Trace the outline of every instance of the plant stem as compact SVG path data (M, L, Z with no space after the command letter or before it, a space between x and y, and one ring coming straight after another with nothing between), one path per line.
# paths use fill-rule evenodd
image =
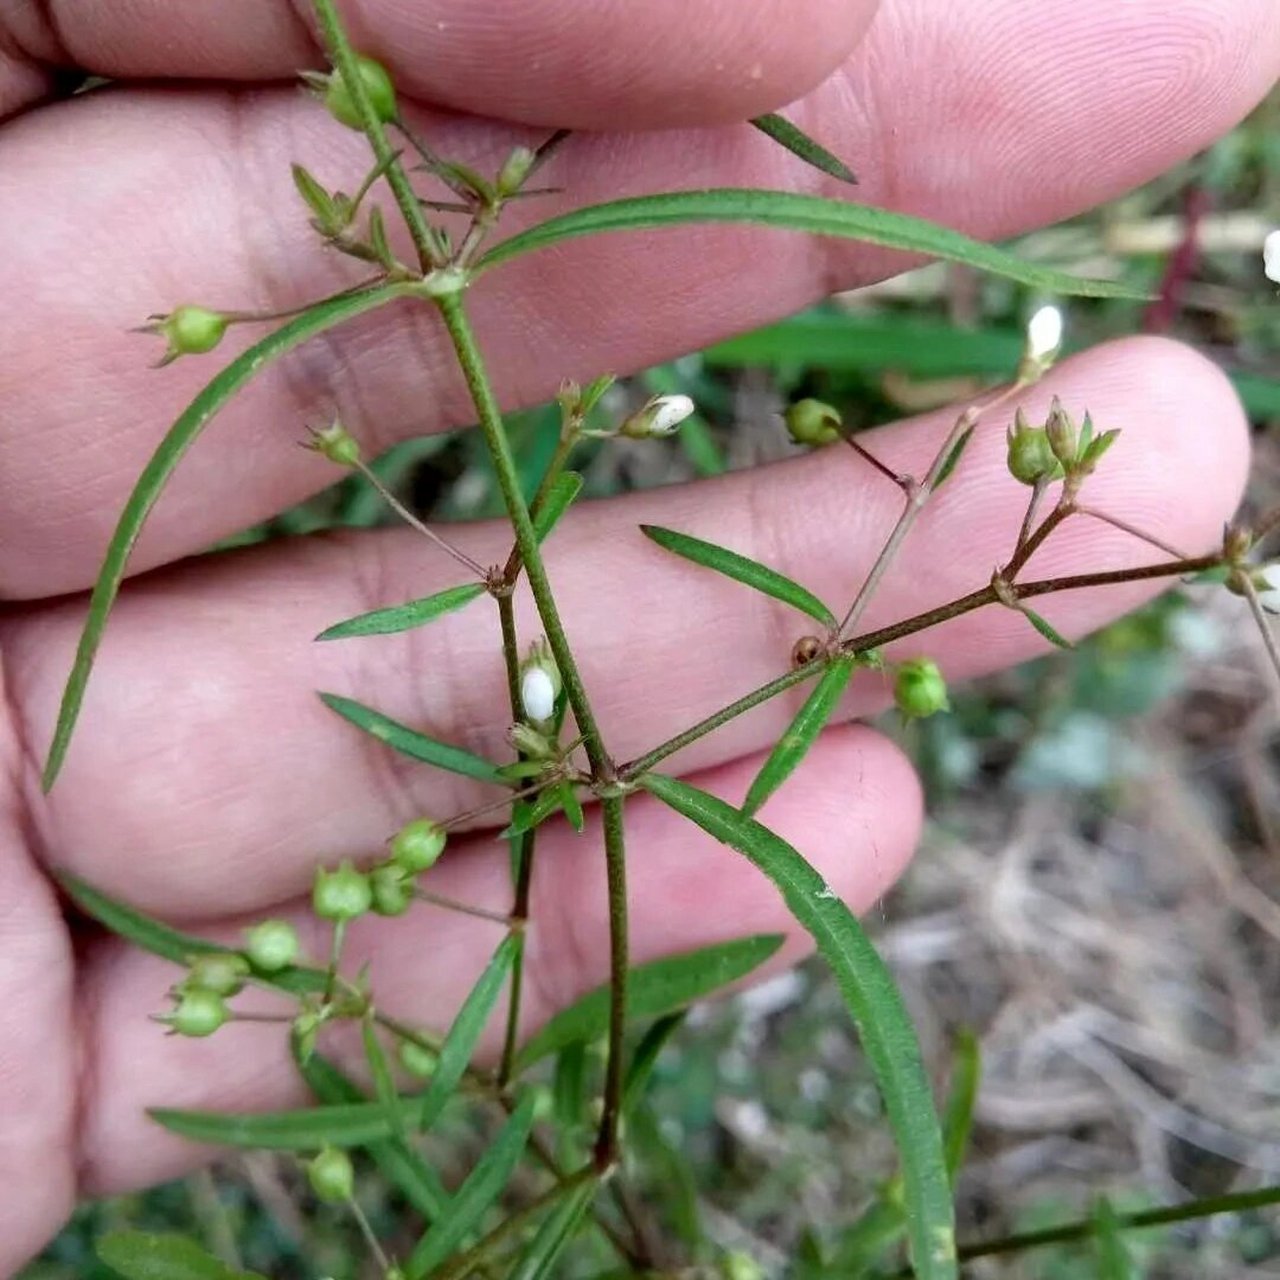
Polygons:
M610 795L601 800L608 890L610 939L610 1011L607 1060L602 1113L595 1151L596 1168L602 1172L611 1168L618 1159L618 1128L624 1083L623 1060L626 1018L629 957L624 821L624 798L620 795Z
M522 923L502 913L470 905L449 897L441 895L416 887L412 891L414 898L434 906L501 925L510 930L517 930Z
M1280 651L1270 623L1249 573L1246 571L1237 573L1236 577L1260 633L1273 670L1280 681Z
M1173 557L1186 558L1184 552L1154 535L1143 530L1129 522L1092 507L1076 504L1075 509L1078 513L1107 524L1140 540Z
M479 422L498 480L530 586L550 647L555 657L578 728L583 736L583 745L597 780L611 781L612 768L557 609L528 510L521 491L516 466L493 390L473 332L458 293L446 293L435 299L451 339L478 414Z
M580 430L562 432L554 453L541 480L530 505L531 514L537 514L546 498L554 482L561 473L580 437ZM505 584L513 586L518 578L522 564L519 546L515 545L512 549L503 570L502 578Z
M1014 555L1001 572L1001 576L1010 583L1047 539L1075 510L1074 502L1064 497L1054 509L1029 536L1020 539L1020 544Z
M390 1270L390 1261L372 1229L367 1217L354 1196L348 1196L347 1205L355 1220L377 1266L384 1275Z
M338 14L335 0L314 0L314 6L328 52L355 106L379 167L384 168L387 181L417 249L421 269L426 272L445 263L447 256L444 244L437 230L430 225L388 138L384 128L371 103L363 77L359 72L356 55Z

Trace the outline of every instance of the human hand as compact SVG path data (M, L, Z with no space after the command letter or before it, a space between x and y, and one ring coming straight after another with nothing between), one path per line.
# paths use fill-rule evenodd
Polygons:
M123 592L61 781L46 798L37 779L84 606L73 594L88 586L125 494L164 427L212 370L194 359L155 375L125 328L182 300L270 310L352 283L349 267L318 252L289 184L290 159L340 179L364 169L363 140L339 129L284 81L319 58L293 5L260 1L85 3L73 8L14 4L0 12L0 47L120 77L187 76L187 88L129 85L44 107L36 62L0 51L0 221L8 232L0 282L0 594L13 603L1 617L0 838L0 1270L10 1271L46 1240L79 1195L118 1190L176 1173L199 1155L146 1120L147 1104L230 1109L287 1105L297 1090L276 1030L243 1025L200 1044L162 1037L150 1022L173 971L113 940L70 936L47 872L64 867L148 911L191 927L233 932L239 918L297 911L317 862L365 856L407 817L457 813L478 800L470 783L402 765L332 719L312 691L337 689L486 754L498 754L508 717L491 613L477 606L429 629L379 641L312 646L308 637L335 619L456 582L454 567L399 530L310 539L214 559L171 563L328 483L325 465L293 447L301 426L337 406L367 447L470 420L462 389L430 322L400 311L312 345L237 400L181 469L140 544L136 567L158 569ZM1018 0L888 0L863 39L874 5L862 0L481 6L473 0L368 0L352 5L356 44L391 65L404 92L443 105L420 116L443 150L497 162L514 130L458 111L545 127L682 126L682 133L578 135L557 158L555 206L683 185L816 186L818 178L736 121L808 93L801 121L860 171L860 197L994 238L1065 216L1145 180L1223 133L1263 95L1280 69L1280 17L1266 0L1044 0L1033 9ZM619 499L573 511L548 547L548 564L601 721L616 752L628 757L779 671L795 628L746 592L679 564L625 531L640 520L672 525L757 555L838 600L860 580L897 508L898 494L850 457L825 454L702 484ZM885 251L720 226L580 243L511 267L476 290L477 323L509 406L547 398L560 378L642 367L896 269ZM1167 342L1129 339L1067 363L1026 398L1033 417L1053 393L1125 432L1123 463L1099 473L1093 499L1192 550L1212 543L1239 496L1247 458L1243 420L1226 380L1200 358ZM833 727L765 814L856 908L881 895L909 857L921 822L918 786L897 749L869 729ZM636 960L788 923L768 882L641 796L633 801L632 935ZM966 454L964 474L931 506L866 618L871 625L944 601L984 580L1017 531L1021 497L1004 475L1002 432L995 423ZM603 873L593 842L555 828L541 851L529 939L529 1026L603 977L608 965ZM382 1003L428 1024L444 1024L494 943L484 923L428 910L353 930L350 955L371 958ZM700 785L737 799L796 705L780 699L688 751L679 763ZM991 609L949 624L931 645L952 677L992 670L1037 650L1025 621ZM508 897L506 847L476 829L431 874L439 891L503 910ZM1064 532L1035 563L1055 573L1133 562L1133 543L1098 525ZM875 450L908 471L928 460L950 418L933 414L880 431ZM1132 586L1060 600L1053 620L1078 635L1142 600L1147 590ZM457 530L457 541L483 564L504 558L510 535L496 523ZM848 714L875 709L871 680Z

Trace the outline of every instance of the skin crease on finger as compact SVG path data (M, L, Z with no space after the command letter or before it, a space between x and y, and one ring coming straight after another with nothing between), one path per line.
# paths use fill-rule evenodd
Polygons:
M334 717L315 697L316 688L340 692L491 758L505 757L506 702L493 608L483 601L405 635L315 644L310 637L337 619L459 582L458 568L410 530L306 541L178 568L128 586L107 636L64 775L47 798L36 780L80 619L79 605L58 604L0 632L32 758L25 792L49 858L148 908L182 919L248 908L300 892L317 858L366 857L405 820L423 813L448 818L489 798L467 781L403 760ZM849 597L899 510L900 494L844 449L828 450L762 470L573 509L546 546L548 568L592 699L615 757L629 759L784 670L807 621L743 587L654 548L635 527L654 522L720 541L795 576L838 609ZM1068 361L1026 399L1032 416L1044 413L1051 394L1124 434L1089 487L1089 500L1197 552L1213 544L1242 491L1247 449L1243 418L1229 383L1209 362L1164 339L1131 339ZM869 628L892 622L981 587L1013 543L1028 492L1004 471L1004 415L978 434L955 478L926 512L866 619ZM899 656L934 653L954 679L1043 652L1044 644L1019 615L991 608L897 648ZM1148 563L1153 551L1107 526L1086 522L1062 531L1030 565L1035 576ZM680 760L683 768L707 766L771 744L804 695L797 690L702 741ZM1069 634L1083 634L1155 589L1140 585L1042 601L1042 612ZM949 417L938 413L879 432L873 446L893 465L920 473L944 431ZM503 558L510 535L492 524L459 531L481 563ZM870 672L856 681L846 714L865 713L884 703L884 682ZM528 599L519 599L521 634L538 633Z
M302 158L331 183L357 177L363 144L293 92L278 90L232 100L194 94L106 94L34 113L0 134L0 223L15 229L0 269L0 292L31 300L0 320L0 596L44 595L89 584L125 494L168 422L220 363L219 356L185 360L158 374L144 367L151 350L124 329L182 299L246 307L288 304L360 278L316 245L289 184L288 160ZM1261 97L1280 67L1280 10L1240 0L1136 0L1124 5L975 0L935 7L903 0L884 9L853 59L802 107L805 124L860 167L863 199L938 217L987 237L1056 218L1116 193L1212 140ZM880 251L755 229L719 227L583 240L498 271L475 287L476 320L505 403L527 403L550 394L559 378L637 367L795 309L834 287L884 275L899 260ZM178 471L138 548L137 569L195 550L325 484L329 471L294 447L304 423L322 421L336 406L369 448L472 418L431 318L401 308L307 347L226 410ZM578 138L555 163L573 204L677 184L814 185L810 172L746 127L697 133ZM497 163L512 133L474 120L441 120L435 131L444 147ZM26 217L34 201L57 216Z

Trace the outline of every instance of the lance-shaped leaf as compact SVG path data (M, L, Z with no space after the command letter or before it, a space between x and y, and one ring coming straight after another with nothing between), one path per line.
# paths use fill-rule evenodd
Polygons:
M1146 294L1112 282L1081 278L1017 258L1010 253L923 219L861 204L801 194L752 189L723 188L634 197L581 208L540 223L499 243L482 258L477 269L485 269L530 252L580 237L611 231L641 230L701 223L745 223L867 242L959 262L1050 292L1066 296L1141 298Z
M97 1252L100 1259L126 1280L265 1280L259 1273L241 1271L228 1265L208 1252L192 1238L175 1234L155 1234L133 1231L124 1231L109 1234L97 1243Z
M484 1215L502 1194L523 1155L533 1123L536 1096L530 1091L524 1097L485 1153L451 1199L446 1212L422 1237L404 1267L409 1280L421 1280L455 1251L480 1223Z
M543 496L532 513L532 522L538 542L544 541L579 494L583 486L583 478L578 472L566 471L556 477Z
M1024 605L1019 605L1019 609L1042 637L1058 648L1069 650L1074 648L1073 644L1063 636L1041 615L1032 609Z
M662 1017L743 977L776 953L784 940L783 934L760 934L670 956L632 968L628 976L628 1013L632 1018ZM514 1065L521 1072L542 1058L578 1041L591 1041L605 1034L608 1026L610 993L608 985L599 986L554 1016L520 1048Z
M683 1009L659 1019L650 1026L638 1044L628 1065L624 1083L622 1109L624 1115L628 1114L641 1100L661 1052L672 1036L685 1021L686 1014Z
M243 1115L154 1107L147 1114L169 1131L197 1142L235 1147L301 1151L319 1150L326 1145L337 1147L361 1147L393 1137L395 1127L383 1104L375 1101ZM404 1098L400 1104L403 1122L412 1123L420 1110L421 1098Z
M555 1274L553 1268L560 1255L572 1239L577 1225L589 1207L599 1185L597 1179L589 1178L572 1187L543 1222L529 1246L510 1275L510 1280L543 1280Z
M641 531L658 545L698 564L716 571L790 605L829 627L835 627L835 616L820 600L800 584L756 561L716 544L660 526L640 525Z
M838 658L829 665L790 725L775 745L750 786L742 807L743 815L752 817L796 769L833 714L856 666L855 658Z
M935 491L945 483L954 471L967 448L974 434L976 427L976 423L967 428L959 437L944 462L933 485Z
M505 783L498 766L462 748L436 740L349 698L330 693L320 693L320 698L329 708L359 728L400 753L436 767L484 782Z
M512 966L520 944L516 935L508 934L500 943L457 1014L444 1040L430 1085L420 1101L415 1119L419 1128L426 1129L434 1122L456 1091L467 1069Z
M751 119L750 123L785 149L818 170L849 184L856 184L857 180L855 174L845 163L790 121L776 112Z
M421 626L460 608L485 593L485 586L480 583L470 583L448 588L434 594L398 605L385 607L360 614L331 626L317 635L315 639L323 641L374 635L394 634Z
M231 397L264 368L299 344L326 330L407 294L408 286L398 284L346 293L316 304L249 348L213 377L171 427L144 468L129 497L113 533L89 602L88 614L60 706L58 720L43 775L44 790L50 789L61 767L80 709L96 653L130 556L148 516L175 468L206 426Z
M57 881L77 907L113 933L150 953L179 965L187 965L193 957L201 954L230 952L234 949L174 929L98 890L74 875L61 872ZM323 971L300 966L291 966L269 974L254 974L254 982L293 994L323 992L328 978Z
M1103 1196L1096 1203L1093 1216L1095 1227L1095 1250L1098 1267L1098 1280L1138 1280L1139 1273L1122 1237L1120 1222L1110 1202Z
M972 1032L964 1031L957 1037L954 1047L948 1096L942 1122L947 1170L953 1184L962 1166L968 1146L981 1077L981 1059L979 1042Z
M900 1155L904 1201L914 1264L919 1280L954 1280L957 1274L952 1202L939 1122L915 1035L901 997L888 970L848 907L794 848L783 839L723 801L684 782L653 773L642 778L641 784L665 803L750 860L775 883L794 918L809 931L833 971L879 1085Z

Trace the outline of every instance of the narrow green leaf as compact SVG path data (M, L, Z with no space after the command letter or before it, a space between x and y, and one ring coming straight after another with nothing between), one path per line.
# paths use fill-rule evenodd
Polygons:
M752 817L797 768L831 717L852 676L856 663L855 659L839 658L829 665L786 731L775 745L750 786L742 807L744 816Z
M1098 1280L1137 1280L1138 1272L1121 1235L1120 1223L1113 1208L1104 1196L1098 1200L1094 1208L1093 1219L1095 1230L1095 1250L1098 1268Z
M857 184L857 179L853 171L842 161L786 118L775 112L751 119L750 123L791 153L818 170L849 184Z
M557 1159L563 1166L575 1166L583 1161L579 1139L587 1123L587 1061L586 1046L581 1042L575 1042L564 1047L556 1056L552 1085L552 1103Z
M561 796L561 806L570 825L576 833L581 834L585 826L585 816L582 805L571 782L564 782L559 789Z
M581 208L540 223L499 243L480 260L479 269L486 269L516 257L575 238L610 231L638 230L701 223L746 223L874 243L919 254L961 262L1055 294L1100 297L1141 298L1146 294L1117 283L1081 278L1017 258L1010 253L923 219L861 204L787 192L726 188L627 198Z
M976 423L967 428L962 434L948 455L933 486L935 491L942 486L954 471L975 433Z
M43 786L46 791L53 785L63 762L78 717L97 650L133 548L151 510L180 460L223 405L261 370L304 341L347 320L404 296L411 286L395 284L359 292L348 292L319 303L286 323L234 359L208 383L173 424L142 471L115 527L89 602L88 614L60 706L57 724L43 774Z
M526 1251L510 1274L510 1280L544 1280L554 1274L552 1269L563 1251L573 1238L576 1227L589 1207L599 1185L595 1179L588 1179L569 1191L542 1224Z
M99 1258L126 1280L264 1280L259 1273L240 1271L229 1266L208 1252L192 1238L175 1234L155 1234L133 1231L111 1233L99 1241L96 1247Z
M384 1106L376 1101L244 1115L164 1108L151 1109L148 1113L155 1121L171 1132L195 1141L226 1146L301 1151L318 1150L327 1144L337 1147L358 1147L393 1137L393 1125ZM405 1121L414 1121L421 1107L421 1098L406 1098L401 1103Z
M1041 615L1029 607L1020 604L1019 609L1041 635L1056 647L1067 650L1073 649L1074 645L1064 637Z
M479 1224L484 1215L502 1194L523 1155L533 1123L535 1095L528 1092L451 1200L447 1212L425 1233L412 1253L405 1267L409 1280L421 1280L455 1251Z
M404 1123L404 1111L400 1104L401 1100L393 1078L392 1070L379 1037L376 1025L371 1018L366 1016L361 1025L363 1046L374 1085L375 1098L384 1108L393 1133L402 1139L408 1133Z
M634 1018L662 1017L744 977L776 953L785 938L779 934L760 934L670 956L633 968L628 975L628 1014ZM607 1032L610 988L605 984L594 989L573 1004L555 1015L519 1049L515 1063L517 1071L523 1071L539 1060L576 1041L592 1041Z
M430 1084L420 1101L416 1122L419 1128L425 1130L434 1122L458 1088L512 967L519 944L515 935L509 933L501 941L458 1012L442 1045L438 1062Z
M561 809L564 797L561 788L557 786L547 786L530 800L523 800L513 803L511 823L499 833L499 838L510 838L532 830Z
M817 597L793 580L762 564L721 546L664 527L642 524L641 531L658 545L698 564L714 570L794 607L829 627L835 627L835 616Z
M665 803L750 860L776 884L794 918L810 932L832 970L855 1023L880 1088L901 1159L905 1210L918 1280L953 1280L957 1273L952 1203L939 1123L916 1037L901 997L888 970L847 906L795 849L776 834L719 799L681 781L657 774L642 777L641 784Z
M498 766L462 748L436 740L412 729L358 702L340 695L322 692L319 696L326 706L359 728L400 753L436 767L484 782L504 783Z
M566 471L557 476L532 516L534 530L539 542L544 541L579 494L583 486L583 477L576 472Z
M201 938L180 932L105 894L70 873L60 873L57 878L62 889L79 909L113 933L150 953L184 967L194 955L213 952L219 953L234 950ZM324 991L327 976L322 970L292 966L275 973L254 975L254 982L293 994L302 994Z
M688 1153L666 1136L651 1107L642 1105L636 1107L628 1118L628 1147L641 1157L655 1185L662 1189L660 1206L664 1222L691 1251L702 1253L703 1237L698 1186Z
M316 640L323 641L373 635L393 634L419 627L461 607L485 593L485 586L480 583L470 583L448 588L437 593L399 605L386 607L360 614L331 626L317 635Z
M449 1197L437 1174L414 1149L396 1137L367 1142L365 1148L388 1182L399 1190L409 1204L428 1221L434 1221L443 1214ZM365 1100L365 1094L335 1066L320 1054L313 1053L305 1064L298 1062L299 1070L319 1101L328 1105L357 1103Z
M951 1067L951 1077L947 1102L942 1120L946 1166L953 1185L963 1164L972 1128L974 1112L981 1078L981 1060L979 1043L971 1031L964 1030L956 1037Z
M622 1111L624 1115L629 1114L643 1097L646 1087L662 1051L672 1036L685 1021L686 1012L682 1010L659 1019L650 1026L636 1048L628 1065L623 1090Z

